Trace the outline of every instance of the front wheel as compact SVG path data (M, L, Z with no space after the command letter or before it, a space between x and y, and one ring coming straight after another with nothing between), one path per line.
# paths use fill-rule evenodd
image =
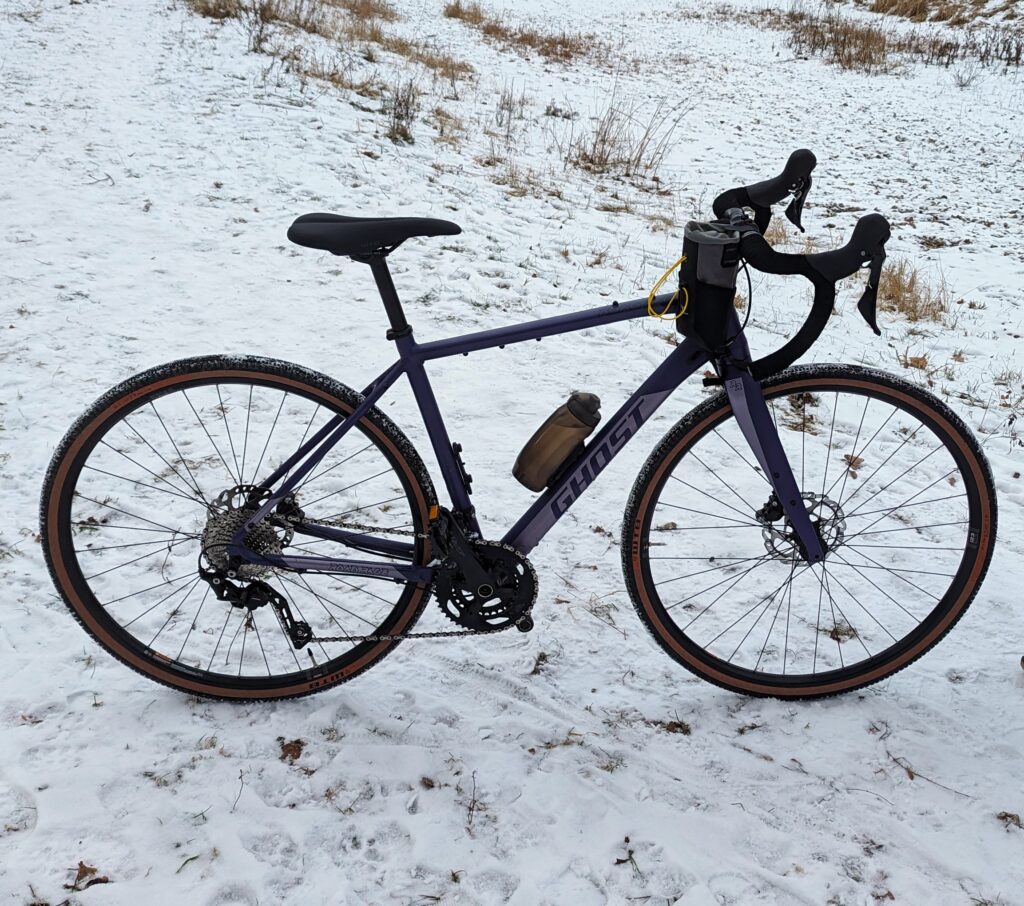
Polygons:
M363 399L358 393L325 376L291 364L254 357L203 357L171 363L135 376L101 397L74 425L56 451L44 484L41 506L42 544L55 585L79 622L112 655L155 681L198 695L230 699L269 699L304 695L350 679L388 655L422 611L430 592L429 583L402 583L250 565L238 567L239 582L266 587L286 601L294 618L308 624L316 638L304 648L293 643L278 613L263 594L236 605L219 599L208 578L211 570L228 568L222 546L247 516L248 494L334 417L349 415ZM363 532L409 542L414 566L431 560L426 533L435 493L419 456L396 426L373 407L296 487L294 496L309 522L337 520ZM293 531L288 521L266 519L245 542L257 552L341 558L353 556L349 547Z
M811 365L789 369L763 383L763 392L807 508L827 551L824 563L812 566L801 559L791 527L737 425L724 392L695 408L667 434L637 477L626 512L622 547L627 586L639 614L665 652L702 678L736 692L785 698L811 698L836 694L877 682L910 664L937 643L960 618L976 594L991 560L996 534L996 498L989 466L974 436L946 405L921 389L883 372L851 366Z

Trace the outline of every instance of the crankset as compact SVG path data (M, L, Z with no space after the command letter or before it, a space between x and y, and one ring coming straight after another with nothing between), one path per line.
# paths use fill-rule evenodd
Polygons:
M452 515L443 510L432 526L432 542L442 562L435 572L434 593L438 604L444 614L455 623L475 632L495 632L514 626L526 633L534 627L530 613L537 596L537 579L535 570L529 560L513 547L498 542L470 541Z

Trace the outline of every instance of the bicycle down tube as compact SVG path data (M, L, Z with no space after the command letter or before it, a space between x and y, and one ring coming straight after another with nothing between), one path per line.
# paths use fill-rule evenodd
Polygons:
M648 316L648 299L640 298L599 308L417 345L410 332L395 338L400 358L367 387L362 402L348 416L336 415L310 438L263 483L268 487L285 478L248 522L234 534L228 552L248 562L297 570L309 570L403 581L428 581L433 571L409 564L285 555L256 555L242 544L246 534L288 496L403 373L407 375L454 508L476 529L474 511L445 424L424 367L424 362ZM537 498L501 540L525 554L532 550L676 388L710 360L702 345L687 338L662 362L588 443L580 459ZM722 368L725 387L744 436L791 521L811 563L822 559L821 542L801 505L794 478L757 382L741 369L726 363ZM335 541L371 553L412 560L414 545L314 523L295 525L300 533ZM736 316L732 313L735 359L749 362L749 353ZM657 296L654 304L666 305L670 295Z

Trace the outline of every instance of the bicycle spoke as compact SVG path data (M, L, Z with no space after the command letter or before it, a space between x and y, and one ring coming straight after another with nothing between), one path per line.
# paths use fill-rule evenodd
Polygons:
M855 449L853 451L854 459L862 457L863 453L867 450L893 417L900 410L893 405L889 414L884 421L876 430L872 436L859 451ZM831 495L832 491L840 479L838 476L829 487L826 495Z
M259 476L259 472L270 444L270 442L278 423L280 415L288 396L286 392L282 391L282 398L267 436L267 438L253 474L253 481L255 484Z
M829 454L832 449L832 443L838 408L838 393L835 393L831 425L828 440L825 451L825 464L822 482L821 496L824 497L827 480L828 467L829 461Z
M771 488L771 483L760 468L756 467L745 458L735 446L722 436L716 427L712 429L714 434L720 438L737 456L748 468Z
M862 578L905 613L918 623L921 621L887 592L874 582L871 577L861 572L857 566L848 562L837 553L835 557L840 565L844 565L849 567L859 574Z
M238 484L243 484L237 456L227 419L227 409L223 401L221 393L220 384L216 384L215 387L219 404L219 409L225 428L229 444L229 446L238 476ZM243 649L244 647L244 638L243 640Z
M934 498L924 501L912 502L913 496L903 503L894 507L862 512L855 514L863 517L880 513L887 515L907 507L919 506L933 503L942 502L954 499L965 498L967 494L961 493L938 498ZM941 478L936 480L933 484L942 479Z
M297 487L293 489L293 493L298 493L301 489L310 484L319 478L335 470L357 456L373 448L373 444L371 443L330 467L303 480Z
M659 501L659 506L663 506L712 518L717 518L736 525L761 529L763 527L760 523L754 522L736 520L730 517L723 516L702 511L663 501Z
M724 579L716 583L690 595L666 607L666 611L670 610L682 604L689 602L701 594L712 590L731 581L735 577L729 576ZM757 558L755 563L740 574L740 576L736 577L737 581L764 564L769 561L769 555L765 554Z
M674 480L688 488L697 492L718 504L741 516L748 520L753 514L753 509L748 506L747 511L741 510L724 501L719 500L717 497L702 490L673 474L669 476Z
M660 581L655 583L655 587L686 579L691 578L711 572L726 569L739 563L763 559L762 557L750 557L718 566L670 579Z
M181 588L173 590L167 595L155 604L148 608L131 620L122 625L122 629L126 629L142 617L147 615L166 601L181 591ZM186 592L185 597L187 597L198 582L199 578L196 578Z
M143 546L150 546L157 545L166 546L167 542L164 540L155 540L153 541L138 542L114 545L109 545L98 547L87 546L83 548L76 548L76 552L83 553L94 553L104 551L129 548Z
M906 526L898 528L869 531L861 531L848 536L844 540L844 546L848 545L849 541L855 538L872 535L883 534L906 531L921 531L928 528L948 527L958 525L967 525L967 519L957 521L938 523L933 523L921 526Z
M903 440L886 458L851 494L846 500L840 500L840 505L846 507L860 491L870 483L871 479L881 471L885 466L905 445L911 441L924 426L920 424L912 433L907 436Z
M380 472L333 492L318 498L305 504L307 506L312 506L322 501L343 493L381 476L389 473L392 469L386 468Z
M198 578L188 588L185 594L175 607L172 608L167 618L148 643L148 647L152 648L159 636L176 615L180 613L180 609L184 606L190 596L202 579Z
M884 626L870 610L863 605L860 601L842 582L833 571L831 578L864 612L885 632L894 643L898 641L897 637Z
M707 643L705 647L709 648L720 638L748 616L768 598L774 598L774 595L791 580L786 580L774 589L766 596L758 600L754 605L727 627ZM810 567L805 567L801 572L805 571Z
M177 491L173 491L162 488L124 476L109 472L87 464L83 467L83 471L87 470L101 474L133 484L138 486L148 488L166 494L187 500L191 502L196 502L196 498Z
M188 631L175 659L180 662L186 645L193 631L196 627L201 614L211 590L210 586L208 585L199 606L190 623Z
M303 577L299 574L302 579L302 584L282 574L277 577L281 580L286 581L301 588L304 587L319 600L323 603L327 603L349 615L356 619L360 620L375 630L377 628L377 624L349 610L343 606L331 600L326 598L311 588ZM383 598L378 598L385 603L392 607L394 602L390 602ZM374 594L373 597L379 597Z
M162 476L143 465L125 453L102 439L99 444L116 453L158 480L163 482L173 489L177 495L193 502L196 498L195 490L186 482L189 492L183 490ZM153 452L157 452L148 441L131 426L125 418L125 422ZM158 453L157 454L179 478L183 477ZM198 497L202 499L201 492Z
M866 414L871 401L871 397L865 397L865 403L851 449L850 460L847 468L843 469L842 474L842 485L838 496L841 501L844 495L848 479L854 470L854 464L857 463L857 443L861 434ZM839 479L837 478L829 488L827 494L830 494L836 483Z
M253 623L253 627L266 668L268 677L273 676L263 643L258 630L258 623L254 618ZM244 463L244 456L243 458L243 465Z
M246 456L248 445L253 393L253 386L250 384L246 414L246 418L243 442L243 448L240 472L241 483L244 485Z
M318 413L319 414L321 406L317 405L312 414L308 422L298 443L295 447L296 451L302 448L308 434ZM282 480L287 480L291 473L291 467L284 475Z
M873 567L870 567L864 564L856 564L861 569L866 569L875 568L887 572L936 601L941 599L912 582L904 576L899 573L906 570L899 570L895 568L886 567L866 554L859 555L870 561Z
M216 454L220 460L233 484L237 484L234 476L219 449L202 419L189 398L186 391L182 390L181 392L188 405L194 414L198 423L210 442Z
M155 555L168 552L174 548L188 542L190 539L182 539L182 540L170 543L166 548L152 551L143 554L136 558L94 574L84 577L86 582L125 567L139 562Z
M763 643L756 662L753 669L757 671L764 655L770 638L773 631L781 609L783 601L786 597L786 591L779 597L779 604ZM795 554L791 560L791 566L789 579L787 583L787 588L791 601L792 581L796 566L796 559ZM737 652L739 647L737 646Z
M154 401L150 400L148 404L159 421L179 460L184 466L189 475L192 480L192 485L199 496L207 505L209 503L188 463L187 459L182 455L176 443L170 433L162 417L156 408ZM164 460L171 469L184 481L184 479L167 460ZM129 424L127 418L125 418L125 424ZM158 453L156 454L163 459L162 455Z
M325 517L319 517L326 520L334 519L339 519L352 514L352 513L364 511L371 508L381 506L400 500L405 499L404 495L398 495L378 502L357 507L341 512L335 513Z
M237 609L229 606L226 610L225 620L216 644L206 669L208 673L212 670L213 664L215 659L228 624L232 615L232 611Z
M103 529L110 529L161 534L167 536L180 536L193 539L201 537L197 534L171 529L148 528L137 526L122 525L111 523L80 521L73 521L69 524L89 530L86 534Z
M740 502L749 507L749 505L736 491L733 487L726 482L712 469L698 457L695 453L691 453L695 460L707 470L713 477L736 497Z

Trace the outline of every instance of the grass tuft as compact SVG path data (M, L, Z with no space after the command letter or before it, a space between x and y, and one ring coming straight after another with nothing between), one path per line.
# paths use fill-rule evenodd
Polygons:
M522 52L533 51L550 60L567 62L593 49L597 43L594 36L575 32L544 32L531 25L514 22L505 17L501 18L488 14L476 0L452 0L445 5L443 12L445 17L455 19L479 30L482 34L507 48Z
M888 259L882 270L878 291L878 303L881 310L901 313L910 321L939 321L950 311L951 295L943 279L933 284L906 258L898 257Z

